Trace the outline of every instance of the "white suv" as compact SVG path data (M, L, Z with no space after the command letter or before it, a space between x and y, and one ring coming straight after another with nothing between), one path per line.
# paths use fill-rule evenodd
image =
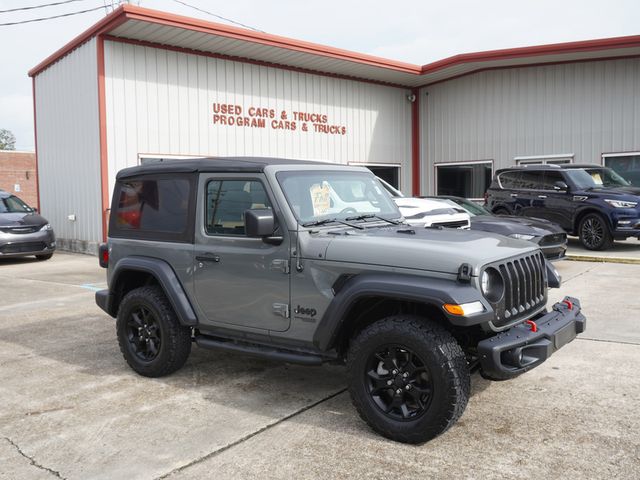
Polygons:
M429 199L405 197L402 193L386 182L378 177L379 181L392 197L408 224L417 226L454 228L465 229L470 229L470 214L461 212L452 206L448 207L439 201Z

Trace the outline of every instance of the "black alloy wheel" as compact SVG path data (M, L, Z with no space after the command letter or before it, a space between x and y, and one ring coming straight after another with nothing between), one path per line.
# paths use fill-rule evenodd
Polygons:
M159 377L173 373L182 367L188 358L191 349L192 337L191 327L181 325L177 316L163 290L157 284L133 289L126 294L120 303L117 316L116 331L120 349L128 365L139 374L148 377Z
M610 247L612 242L612 238L605 221L599 214L587 214L582 220L580 224L579 237L584 247L590 250L600 250Z
M151 361L158 356L161 346L162 339L161 330L157 320L151 311L142 304L133 309L130 313L127 325L127 336L132 352L141 360L147 362Z
M385 345L375 351L369 358L366 374L369 393L374 403L383 413L396 420L414 420L423 415L428 408L433 397L433 386L428 369L423 360L411 350L401 345Z
M447 430L460 418L467 404L470 390L470 374L465 354L455 338L441 325L426 318L410 314L395 314L376 321L365 327L350 339L346 362L350 397L359 414L371 428L387 438L406 443L420 443L431 439Z

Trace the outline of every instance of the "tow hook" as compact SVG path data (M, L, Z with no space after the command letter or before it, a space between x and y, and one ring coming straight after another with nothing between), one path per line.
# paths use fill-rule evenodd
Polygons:
M537 332L538 328L536 323L532 320L527 320L523 323L525 323L530 326L530 329L533 333Z

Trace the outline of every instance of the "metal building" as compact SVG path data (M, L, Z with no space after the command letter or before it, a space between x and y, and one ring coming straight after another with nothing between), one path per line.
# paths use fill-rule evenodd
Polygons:
M153 158L242 155L275 156L367 165L409 194L449 193L474 198L481 196L494 169L521 162L603 162L616 167L640 164L640 36L618 38L460 55L423 66L409 64L128 5L124 5L29 71L33 81L40 210L53 223L62 248L93 252L106 235L106 222L115 175L118 170Z

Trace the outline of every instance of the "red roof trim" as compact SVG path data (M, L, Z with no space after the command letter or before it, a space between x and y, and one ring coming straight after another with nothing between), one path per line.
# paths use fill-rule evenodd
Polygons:
M179 47L152 42L108 35L103 35L104 40L121 43L139 46L159 49L200 56L256 65L261 66L274 68L308 74L348 80L403 89L410 89L411 87L404 85L370 79L347 75L334 73L329 73L300 67L296 67L259 60L222 54L191 49L183 47Z
M217 35L324 57L337 59L418 76L428 74L454 66L469 63L478 63L516 58L538 57L544 55L550 55L607 50L621 48L640 47L640 35L544 45L497 50L457 55L421 66L364 54L275 35L256 32L244 29L140 7L124 4L29 71L29 76L34 76L86 41L97 35L107 34L129 19L170 26Z

